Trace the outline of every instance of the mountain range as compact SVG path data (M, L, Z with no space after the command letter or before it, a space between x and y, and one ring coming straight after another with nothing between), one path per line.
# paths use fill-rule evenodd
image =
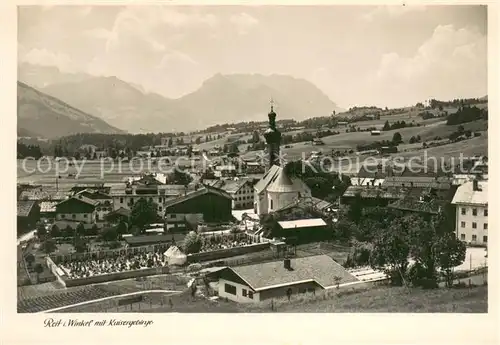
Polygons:
M343 111L314 85L306 80L283 75L236 74L228 75L217 74L205 81L198 89L191 93L176 99L171 99L155 93L147 93L138 85L124 81L116 77L98 77L80 73L76 74L62 73L57 68L33 65L24 63L19 66L18 77L20 81L38 88L42 92L54 97L86 113L98 117L112 126L131 133L184 131L197 130L216 124L266 120L270 99L273 98L278 119L290 119L301 120L312 117L329 115L334 111L338 112Z
M18 136L40 137L50 139L72 134L83 133L121 133L125 132L112 126L101 119L84 112L56 98L50 96L18 81L17 84L17 108Z

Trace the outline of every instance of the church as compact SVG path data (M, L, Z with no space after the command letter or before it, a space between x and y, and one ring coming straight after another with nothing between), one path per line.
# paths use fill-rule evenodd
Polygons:
M301 180L297 178L287 176L284 167L281 166L280 148L281 140L281 133L276 126L276 114L273 109L273 105L271 103L271 110L268 115L269 120L269 124L264 134L268 150L268 163L267 170L262 179L255 184L254 189L254 212L259 215L267 214L291 205L300 199L306 197L311 197L311 192L309 187Z

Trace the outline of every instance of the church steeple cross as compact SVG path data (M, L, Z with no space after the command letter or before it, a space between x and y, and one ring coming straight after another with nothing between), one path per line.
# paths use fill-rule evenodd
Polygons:
M273 111L274 102L273 98L271 98L270 103L271 107L271 111Z

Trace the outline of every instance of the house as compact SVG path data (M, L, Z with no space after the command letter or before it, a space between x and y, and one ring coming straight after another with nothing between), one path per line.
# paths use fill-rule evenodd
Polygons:
M56 201L41 201L40 204L40 218L45 219L51 220L56 218L56 205L59 203Z
M305 243L317 240L322 240L328 237L327 229L327 223L323 219L319 218L313 218L311 219L304 219L281 221L278 222L278 227L279 225L281 231L282 237L290 240L291 238L296 243Z
M36 202L32 200L17 200L17 233L23 233L27 231L35 228L36 224L40 217L40 208Z
M209 223L226 223L232 220L232 198L230 194L220 189L204 186L196 190L185 194L178 197L167 200L164 204L165 221L169 223L182 223L190 220Z
M315 292L332 288L339 284L349 283L358 281L358 279L346 271L342 266L326 255L313 256L240 266L226 267L209 275L218 279L218 293L219 297L242 303L252 303L277 298L285 298L289 296Z
M237 173L237 169L235 165L222 165L220 166L216 166L214 174L216 178L229 177L235 177Z
M476 180L465 183L458 187L452 201L456 208L456 234L459 239L468 243L482 245L486 246L488 241L488 182Z
M220 181L218 188L222 189L231 195L232 199L232 209L251 209L253 206L253 185L250 179L240 178L242 179Z
M317 146L324 145L324 142L319 138L314 138L312 142L312 144Z
M372 136L377 136L381 135L381 131L379 130L372 130L371 133Z
M112 200L113 209L117 210L121 208L131 210L137 201L142 198L149 200L157 204L157 212L160 217L163 217L164 213L164 203L169 199L175 198L188 192L193 190L193 186L173 185L162 184L161 181L153 180L157 181L150 184L146 184L139 181L134 181L138 183L129 184L126 186L122 186L112 189L110 193Z
M386 206L391 203L399 199L403 199L407 195L407 191L401 188L396 188L386 189L379 187L353 186L349 186L344 193L341 198L341 203L349 205L359 196L365 205L378 206Z
M111 211L106 214L104 219L109 222L114 223L116 224L122 222L120 221L128 222L128 221L130 217L131 213L130 209L120 208L119 209Z
M107 214L113 211L113 198L109 195L96 190L86 189L75 195L79 196L80 195L92 200L96 201L100 204L96 206L96 222L103 222Z
M73 195L78 193L84 190L94 190L100 192L100 193L109 194L111 187L107 186L103 183L81 183L73 186L70 190Z
M246 172L249 174L253 174L264 173L265 170L263 165L262 165L258 162L246 162Z
M75 196L60 202L56 206L56 220L63 220L87 223L88 224L92 224L96 222L96 217L97 213L96 208L99 204L99 201L93 200L81 195Z
M283 167L273 165L266 173L262 179L254 186L254 212L257 214L266 214L282 208L294 203L296 201L301 197L306 197L311 196L310 188L301 180L297 178L288 177Z

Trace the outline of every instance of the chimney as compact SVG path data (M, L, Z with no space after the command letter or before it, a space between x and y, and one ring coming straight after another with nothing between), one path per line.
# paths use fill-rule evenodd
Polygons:
M284 268L288 270L291 270L291 260L289 258L285 258L284 261Z
M473 182L473 191L480 191L479 187L479 183L477 182L480 182L476 179L474 179Z

